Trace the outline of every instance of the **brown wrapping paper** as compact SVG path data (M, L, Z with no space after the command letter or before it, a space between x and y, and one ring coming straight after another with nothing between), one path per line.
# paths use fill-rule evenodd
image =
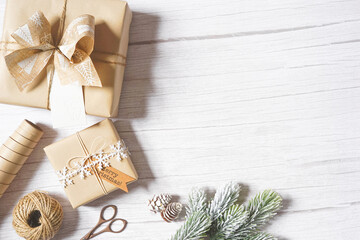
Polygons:
M20 144L12 139L13 138L8 138L4 143L3 145L8 148L14 151L15 152L23 154L21 155L29 156L33 150L32 148L28 148L28 147L21 144Z
M39 127L27 120L24 120L12 135L0 147L0 199L3 194L9 185L13 180L18 172L21 168L23 164L31 153L36 144L40 139L43 134L42 130Z
M43 133L42 129L40 128L36 125L29 121L25 119L16 130L17 133L24 137L24 138L37 143L40 139L42 137ZM29 146L25 144L27 147L31 147Z
M72 178L74 184L67 186L64 190L73 208L75 208L92 201L104 195L105 195L97 179L94 174L82 179L78 175ZM55 171L63 170L64 167L69 165L69 160L77 156L81 156L85 157L85 154L77 135L75 134L44 148L44 149ZM108 146L115 143L120 140L120 138L111 120L106 119L78 133L89 152L94 154L91 150L99 138L103 142L102 146L105 146L104 151L108 151ZM139 178L131 161L130 157L119 161L111 157L109 161L112 167L122 172L135 179ZM106 181L103 181L106 191L110 193L118 188L114 185Z
M5 158L0 157L0 169L3 171L11 174L15 174L19 171L22 166L23 165L16 164L4 159Z
M35 148L35 147L37 144L37 142L32 141L29 139L23 136L16 131L10 136L14 141L15 141L19 143L20 144L21 144L30 148Z
M15 152L8 148L3 145L1 145L0 148L0 157L1 157L7 160L16 164L22 165L27 160L28 156L22 155L16 152Z
M122 85L125 66L125 59L127 52L129 37L129 30L132 14L126 2L118 0L67 0L65 27L75 18L83 14L89 14L95 16L95 47L91 56L102 83L102 87L83 87L84 95L85 109L88 114L107 117L117 116L118 107ZM32 0L31 3L27 0L21 0L11 1L7 0L2 39L0 46L1 51L0 58L0 102L3 103L43 108L48 108L48 86L46 78L46 70L42 71L33 85L29 89L22 92L18 89L13 78L6 67L4 56L20 47L14 41L11 35L17 28L21 26L38 10L42 11L51 24L53 38L56 39L57 28L65 0Z
M6 190L9 186L8 184L0 184L0 199L1 197Z
M16 174L12 174L4 172L5 171L0 170L0 183L5 184L10 184L16 176Z

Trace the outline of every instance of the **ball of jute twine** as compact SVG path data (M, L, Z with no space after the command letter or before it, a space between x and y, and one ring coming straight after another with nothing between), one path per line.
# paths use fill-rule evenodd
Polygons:
M18 202L13 211L13 226L19 236L29 240L45 240L53 238L61 226L63 218L63 212L62 207L57 200L42 192L35 191L26 195Z

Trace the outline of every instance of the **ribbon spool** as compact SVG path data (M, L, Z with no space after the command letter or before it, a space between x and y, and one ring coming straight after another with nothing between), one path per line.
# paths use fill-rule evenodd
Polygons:
M40 127L29 121L25 119L15 131L0 147L0 198L9 186L22 166L30 155L42 136L43 132Z

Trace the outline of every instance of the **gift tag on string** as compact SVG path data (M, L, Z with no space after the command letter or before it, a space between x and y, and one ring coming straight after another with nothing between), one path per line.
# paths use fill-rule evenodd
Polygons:
M87 123L85 110L84 103L83 91L82 86L77 84L77 83L65 85L61 85L60 80L57 73L54 69L52 65L47 66L47 78L49 82L52 72L53 70L53 78L51 86L50 99L49 97L53 126L54 128L71 127L84 125Z

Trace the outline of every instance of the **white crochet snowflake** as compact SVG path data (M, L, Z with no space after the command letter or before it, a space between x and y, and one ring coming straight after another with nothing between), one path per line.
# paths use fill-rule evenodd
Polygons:
M77 171L79 175L79 176L81 179L85 179L88 176L92 175L90 170L89 166L83 166L78 163L76 163Z
M64 188L69 185L70 185L74 184L72 178L71 180L72 175L69 171L67 167L64 167L62 171L61 170L57 171L58 177L59 175L59 180L62 184Z
M128 149L125 144L122 140L119 140L115 145L111 145L111 148L114 152L117 160L120 161L125 158L127 158L129 157L129 153Z
M101 171L105 168L110 166L109 158L115 157L119 161L123 159L128 157L130 153L129 153L127 148L122 140L120 140L114 145L109 146L114 151L106 153L102 151L90 155L85 157L80 162L84 164L76 163L75 167L71 172L66 166L61 170L57 171L58 177L59 175L59 180L62 184L65 189L69 185L74 184L72 177L79 175L80 179L84 179L88 176L93 175L91 170L95 170L94 167Z
M98 170L102 170L106 167L110 166L110 162L109 164L108 160L111 156L110 154L106 154L102 152L101 152L95 156L93 157L97 160L95 161L97 166Z

